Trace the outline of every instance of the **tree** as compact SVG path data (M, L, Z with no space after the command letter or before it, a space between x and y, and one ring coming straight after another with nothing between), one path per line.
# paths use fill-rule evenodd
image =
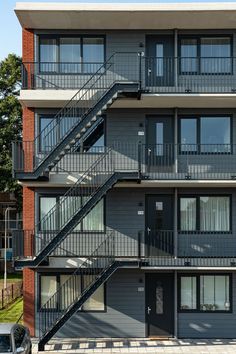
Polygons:
M21 198L21 188L12 177L12 160L11 145L12 141L17 140L21 138L22 122L22 109L18 97L20 88L21 70L21 58L13 54L9 54L7 58L0 62L0 191L4 191L15 192L18 200Z

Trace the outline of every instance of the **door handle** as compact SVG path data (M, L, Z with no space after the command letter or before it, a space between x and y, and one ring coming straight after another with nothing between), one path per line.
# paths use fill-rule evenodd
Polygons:
M149 315L151 311L151 309L148 305L147 310L147 314Z
M148 150L148 155L150 155L152 151L149 147Z
M148 72L148 76L150 76L152 71L149 67Z
M149 234L151 230L148 226L147 229L148 234Z

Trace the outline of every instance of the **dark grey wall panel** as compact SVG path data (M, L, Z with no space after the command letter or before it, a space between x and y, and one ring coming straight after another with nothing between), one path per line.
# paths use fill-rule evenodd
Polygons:
M233 312L231 313L188 313L190 314L183 313L179 313L178 318L178 336L188 338L236 338L236 325L235 327L236 319L236 273L233 273Z

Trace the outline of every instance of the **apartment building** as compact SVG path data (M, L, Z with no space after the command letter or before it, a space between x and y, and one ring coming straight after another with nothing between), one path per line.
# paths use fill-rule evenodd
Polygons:
M14 234L14 247L15 267L24 271L24 321L30 328L31 334L39 337L39 349L43 350L46 343L53 337L123 337L235 338L236 304L236 77L236 3L168 4L63 4L17 3L15 11L23 30L23 53L21 101L23 108L23 141L13 143L14 176L23 187L23 230Z

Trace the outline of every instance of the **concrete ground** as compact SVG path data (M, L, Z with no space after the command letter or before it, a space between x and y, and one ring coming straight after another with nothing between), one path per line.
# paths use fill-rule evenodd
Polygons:
M140 339L82 339L78 340L74 339L59 339L51 341L49 345L47 345L44 352L37 352L37 340L33 340L33 354L39 353L52 354L72 353L76 354L79 353L88 354L92 353L97 354L131 353L144 354L148 353L151 354L167 353L172 354L172 353L205 354L213 353L218 354L236 353L236 339L195 339L161 340Z

